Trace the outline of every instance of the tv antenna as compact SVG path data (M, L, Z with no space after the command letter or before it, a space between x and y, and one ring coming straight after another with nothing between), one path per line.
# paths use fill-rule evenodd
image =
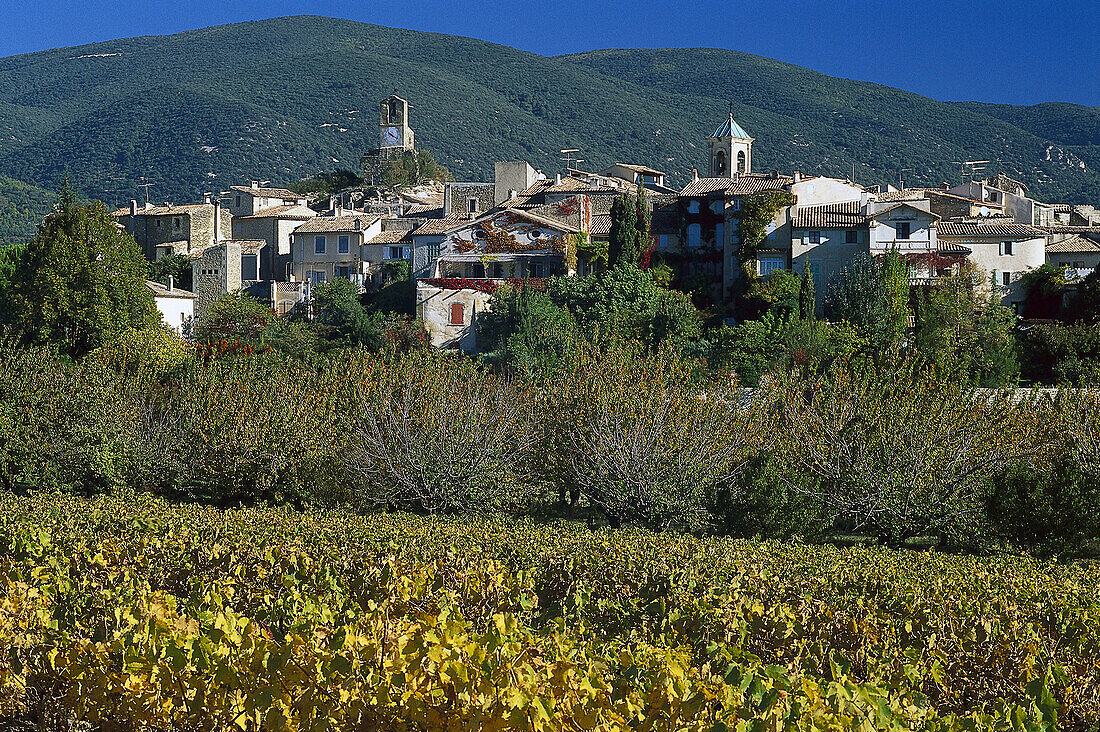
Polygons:
M138 185L139 188L144 188L145 192L145 204L148 205L150 200L150 196L149 195L150 189L154 184L145 177L146 176L142 176L138 179L141 181Z
M560 152L565 162L567 171L571 169L573 165L583 161L576 158L576 154L580 152L580 148L571 148L567 149L561 149Z
M991 160L971 160L967 161L953 161L960 165L960 181L974 180L974 178L984 173L988 164L992 162Z

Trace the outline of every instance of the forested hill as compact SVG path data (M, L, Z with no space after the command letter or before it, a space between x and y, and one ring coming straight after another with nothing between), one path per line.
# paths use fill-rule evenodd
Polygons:
M140 195L139 176L151 179L153 199L183 201L249 178L284 184L333 167L355 168L363 151L377 144L377 102L395 90L414 104L412 120L418 144L431 148L459 179L490 180L494 160L525 159L549 172L557 168L560 147L582 147L587 167L597 169L614 161L645 163L668 171L673 185L684 184L692 168L705 165L705 137L724 117L732 98L737 119L756 139L755 167L849 176L866 183L889 183L902 168L909 184L957 181L959 159L990 158L998 169L1027 182L1039 198L1071 202L1100 201L1100 110L1065 104L1024 107L942 102L884 86L835 78L762 57L713 49L596 51L572 56L547 57L477 40L318 17L293 17L215 27L168 36L132 38L0 59L0 174L52 190L66 165L84 192L117 204Z

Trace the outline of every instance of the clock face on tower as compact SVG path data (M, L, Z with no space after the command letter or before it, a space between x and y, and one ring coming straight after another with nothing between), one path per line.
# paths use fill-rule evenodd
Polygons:
M397 127L391 126L386 128L383 134L383 144L386 146L395 146L401 144L401 130Z

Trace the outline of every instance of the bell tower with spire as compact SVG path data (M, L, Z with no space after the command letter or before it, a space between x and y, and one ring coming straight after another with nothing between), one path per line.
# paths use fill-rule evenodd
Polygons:
M720 178L733 178L740 174L752 172L752 145L754 140L733 118L733 105L731 101L728 118L707 139L709 154L709 177Z

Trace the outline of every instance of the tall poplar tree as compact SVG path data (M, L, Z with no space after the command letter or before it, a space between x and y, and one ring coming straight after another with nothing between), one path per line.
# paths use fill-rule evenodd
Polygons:
M804 320L814 319L816 308L816 298L812 273L809 266L807 264L803 269L799 292L799 317Z
M609 269L620 265L637 263L638 251L637 210L636 199L624 193L619 195L613 203L611 211L611 223L609 235Z

